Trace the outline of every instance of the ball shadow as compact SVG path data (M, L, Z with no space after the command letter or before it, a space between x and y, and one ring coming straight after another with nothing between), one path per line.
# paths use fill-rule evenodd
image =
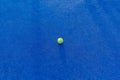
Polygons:
M66 53L65 49L63 44L61 45L59 45L59 50L60 58L64 66L65 65L67 64Z

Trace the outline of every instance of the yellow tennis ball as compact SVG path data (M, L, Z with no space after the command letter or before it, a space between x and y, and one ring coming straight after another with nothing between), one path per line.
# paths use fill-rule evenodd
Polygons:
M59 37L57 40L58 45L59 44L63 44L64 41L63 38Z

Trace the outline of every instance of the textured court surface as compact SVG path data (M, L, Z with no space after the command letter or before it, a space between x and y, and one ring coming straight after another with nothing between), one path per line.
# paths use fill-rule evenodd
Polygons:
M120 0L0 0L0 80L120 80ZM64 45L58 45L56 41L58 37L64 37Z

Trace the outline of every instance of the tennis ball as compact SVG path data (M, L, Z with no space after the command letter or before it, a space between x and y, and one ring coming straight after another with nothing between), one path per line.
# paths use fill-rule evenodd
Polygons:
M59 37L57 40L58 45L59 44L63 44L64 41L63 38Z

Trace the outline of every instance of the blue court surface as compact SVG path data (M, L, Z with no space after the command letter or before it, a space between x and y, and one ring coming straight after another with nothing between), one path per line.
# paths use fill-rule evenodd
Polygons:
M0 80L120 80L120 0L0 0ZM60 46L57 42L57 37L61 37L64 39L64 43Z

